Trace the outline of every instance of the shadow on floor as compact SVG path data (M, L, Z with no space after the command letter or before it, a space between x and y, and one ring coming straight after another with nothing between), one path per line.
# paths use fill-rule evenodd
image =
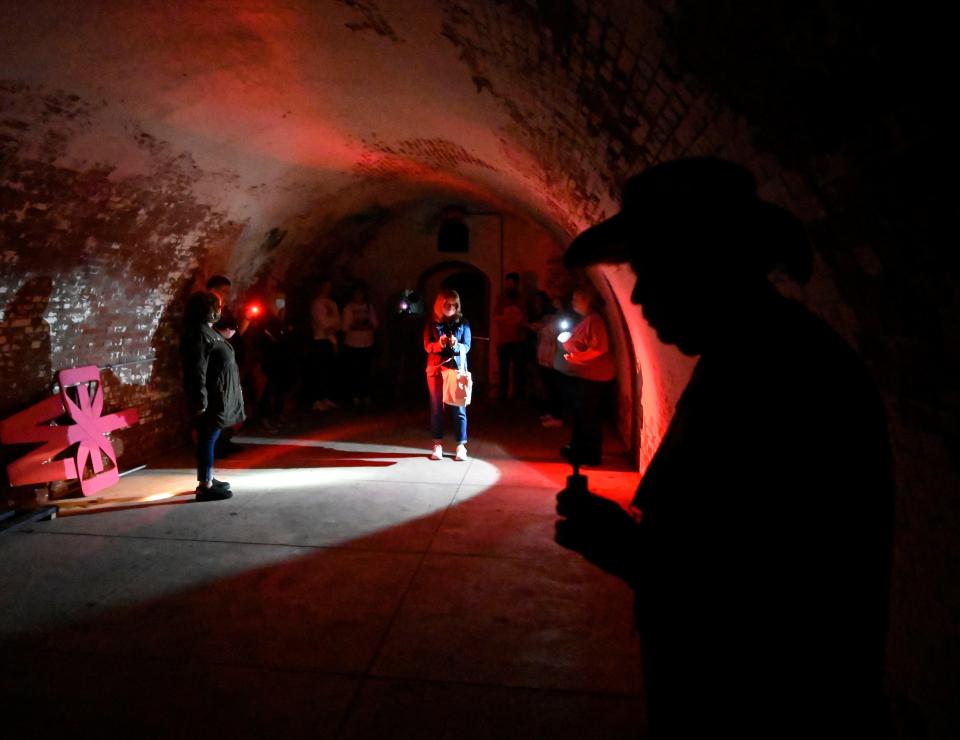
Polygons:
M641 738L644 714L637 640L632 627L631 593L624 585L552 543L554 487L449 484L449 504L432 513L330 548L179 538L177 528L162 536L114 536L57 532L55 521L0 544L0 555L10 567L33 568L20 581L4 624L12 624L22 609L20 629L7 629L1 644L0 694L6 704L4 735L21 738L61 735L68 737L393 738ZM476 447L521 450L549 460L542 437L538 450L529 430L504 430L480 423ZM269 460L268 467L318 467L316 459L338 460L336 449L283 446ZM43 600L64 617L36 620L57 626L33 627L26 606ZM381 428L378 444L407 442L417 434L399 424ZM242 497L197 506L198 514L232 516ZM161 512L130 512L130 516L166 516Z

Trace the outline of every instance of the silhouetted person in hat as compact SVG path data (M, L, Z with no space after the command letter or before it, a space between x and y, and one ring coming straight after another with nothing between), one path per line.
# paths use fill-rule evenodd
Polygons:
M782 209L758 199L753 176L735 164L715 159L689 159L657 165L626 182L620 213L578 236L565 255L569 266L628 261L637 276L632 298L662 341L700 358L663 440L637 490L630 514L600 496L563 493L558 497L557 541L577 551L634 586L652 738L765 737L883 737L882 667L892 542L894 482L882 402L860 359L843 340L803 306L782 296L766 277L778 265L800 283L811 277L812 253L799 221Z

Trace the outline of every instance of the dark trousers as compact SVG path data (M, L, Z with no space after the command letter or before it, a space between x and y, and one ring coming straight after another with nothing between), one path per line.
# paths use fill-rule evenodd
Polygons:
M197 464L197 479L199 483L205 483L212 480L213 474L214 452L217 440L221 436L222 429L218 427L211 428L201 423L196 426L197 438L196 452Z
M370 374L374 353L374 347L366 347L362 348L343 346L343 352L345 369L347 374L346 378L351 398L365 398L370 396Z
M321 400L331 399L336 357L334 343L329 340L313 340L310 347L309 377L305 380L312 391L309 395L312 401Z
M501 400L507 400L510 386L510 368L513 367L513 379L514 399L519 399L523 397L525 389L526 351L526 346L524 342L512 342L497 344L497 350L499 366L499 396Z
M430 397L430 415L431 433L434 441L441 441L443 437L444 415L443 390L443 376L439 372L435 375L427 375L427 384ZM455 441L459 444L467 444L467 421L466 408L458 406L447 406L451 411L453 417L454 435Z
M562 418L564 405L562 387L562 374L554 368L538 365L544 397L541 405L543 413L548 414L555 418Z
M274 368L267 374L267 378L263 393L260 399L258 411L261 418L268 418L275 415L282 415L286 397L289 387L288 373L286 369Z
M561 375L565 392L565 405L573 421L573 431L571 443L578 453L588 457L600 456L602 448L602 413L610 385L610 381L594 381L567 375Z

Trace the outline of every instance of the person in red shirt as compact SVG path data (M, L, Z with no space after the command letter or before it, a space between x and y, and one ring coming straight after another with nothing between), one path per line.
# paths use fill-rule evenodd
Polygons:
M610 350L607 328L599 310L602 306L602 300L593 287L585 284L574 291L572 305L575 312L584 318L569 332L564 332L557 336L563 350L557 359L556 369L565 375L565 396L568 415L573 419L573 432L571 442L560 450L563 456L582 465L600 465L602 461L602 413L611 383L616 374L614 360Z

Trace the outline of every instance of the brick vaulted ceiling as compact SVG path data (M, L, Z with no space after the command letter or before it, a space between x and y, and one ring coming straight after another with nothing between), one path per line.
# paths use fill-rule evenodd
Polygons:
M19 241L23 223L83 237L87 253L112 234L68 227L89 216L78 188L125 232L120 248L139 239L167 240L176 256L200 261L212 253L240 277L251 278L265 258L271 228L287 231L286 248L305 243L344 216L384 203L455 194L525 213L562 239L612 210L622 177L662 158L704 153L725 155L751 165L768 194L812 222L849 198L843 162L825 157L811 177L810 156L843 154L848 121L890 112L870 107L878 92L863 73L887 55L864 40L857 49L864 61L852 66L844 45L860 33L858 10L796 13L755 9L735 14L730 3L643 2L440 0L323 0L236 2L0 2L3 151L24 176L8 185L3 219L8 244ZM732 42L744 50L742 55L714 53ZM785 78L792 88L771 97ZM913 100L900 90L902 108ZM29 265L31 256L7 257Z
M3 4L0 57L2 63L5 146L49 171L32 173L48 187L20 205L39 207L58 198L57 177L110 191L108 210L137 212L142 235L172 228L179 253L197 256L224 241L231 251L230 268L241 277L257 271L265 234L275 227L289 232L288 244L302 243L336 219L373 203L415 199L430 193L454 193L526 212L558 235L567 236L611 210L621 177L655 160L682 153L725 153L754 163L765 185L811 219L821 206L798 178L782 178L776 162L757 157L746 122L666 65L663 11L653 6L621 2L594 9L590 4L564 3L333 0L293 2L40 2ZM153 228L151 208L163 205L168 221Z
M133 308L145 333L156 331L162 311L199 267L225 270L244 285L269 269L281 276L303 251L340 250L372 235L393 206L429 199L462 199L525 215L562 240L613 210L622 177L655 161L685 154L720 154L750 164L767 193L810 221L824 215L824 195L753 142L754 126L678 66L678 55L666 44L670 17L658 3L494 2L487 0L324 0L233 2L63 2L0 3L1 136L6 178L0 227L7 267L24 279L53 261L77 283L74 290L58 279L52 297L54 351L85 351L63 327L110 307ZM676 24L676 32L696 38L698 23ZM682 370L664 385L682 386ZM662 352L640 346L640 359ZM843 323L830 298L822 303ZM328 237L358 230L352 239Z
M947 338L957 334L956 311L940 300L951 293L930 228L931 188L922 165L930 161L938 69L921 51L938 47L926 16L875 8L864 2L810 5L660 0L589 3L583 0L338 0L17 2L2 0L0 7L0 251L8 319L21 303L46 302L52 355L88 361L121 359L155 343L165 310L199 272L221 269L247 285L269 272L282 276L304 255L354 248L408 204L457 200L495 207L537 223L560 242L612 211L622 178L656 161L691 154L716 154L744 163L757 175L764 195L787 206L811 225L819 260L813 283L805 291L785 284L862 350L892 395L909 395L918 383L941 388L958 358ZM644 400L665 408L646 425L654 440L686 372L629 310L631 335L645 376ZM629 292L629 276L614 270L607 274L622 303ZM32 295L29 280L52 276L44 296ZM116 336L89 337L94 323ZM923 47L915 42L918 29L930 39Z
M304 256L355 248L409 203L457 200L491 206L539 224L560 242L613 210L622 178L656 161L691 154L718 154L747 164L759 178L764 195L785 205L812 225L829 223L818 243L822 267L802 297L856 344L886 351L874 330L880 304L909 289L927 303L930 293L904 284L878 294L875 278L888 265L917 259L896 240L909 230L898 215L923 207L904 175L908 159L897 156L905 131L890 120L900 110L916 111L923 92L903 86L910 65L894 63L883 42L890 20L856 7L819 6L800 12L781 2L746 9L733 3L548 0L259 0L255 2L59 2L38 0L28 3L0 1L0 146L3 151L0 224L4 268L11 276L0 289L15 293L38 271L62 270L49 295L53 354L121 360L157 334L164 311L199 271L224 270L244 286L270 272L283 278ZM656 342L633 311L627 311L636 353L645 375L650 441L655 442L689 368ZM113 337L109 347L71 330L96 315L104 324L132 326L136 336ZM610 271L614 291L626 303L630 275Z
M573 87L559 83L570 74L555 55L550 33L516 7L476 2L468 11L451 2L322 2L34 3L8 11L3 26L2 65L10 83L3 89L6 141L16 139L21 157L31 157L64 173L101 174L110 188L138 192L138 211L160 199L174 205L175 217L192 221L183 249L233 227L237 269L249 266L270 227L287 229L292 244L337 217L376 201L417 198L429 193L454 193L527 211L558 233L568 234L610 208L610 173L593 171L607 145ZM616 132L630 141L633 130ZM565 116L558 132L556 112Z

